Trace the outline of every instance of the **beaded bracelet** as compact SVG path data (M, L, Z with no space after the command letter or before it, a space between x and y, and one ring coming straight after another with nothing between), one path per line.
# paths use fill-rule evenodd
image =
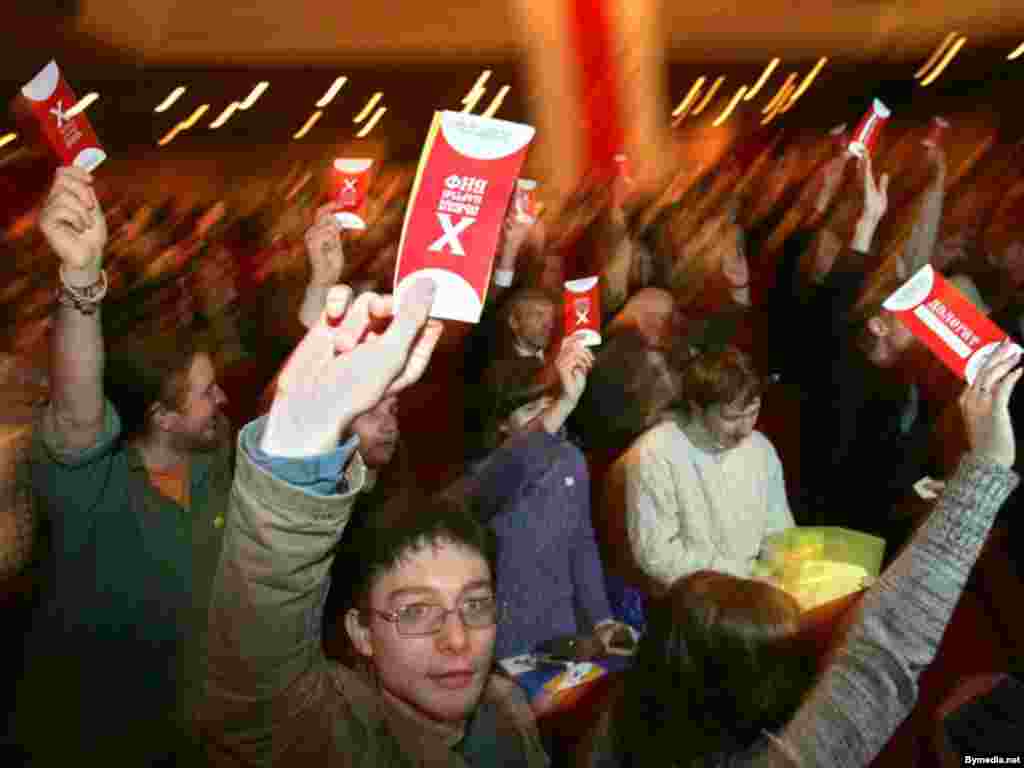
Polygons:
M109 287L106 271L101 270L99 279L93 284L86 286L73 286L69 284L64 274L64 268L62 264L59 271L61 285L57 288L57 302L63 306L73 308L85 315L92 315L97 311L99 304L105 296Z

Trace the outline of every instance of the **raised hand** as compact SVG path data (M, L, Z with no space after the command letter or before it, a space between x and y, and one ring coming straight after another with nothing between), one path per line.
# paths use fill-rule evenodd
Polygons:
M331 287L340 280L345 260L341 237L341 228L334 217L332 205L325 205L318 209L313 226L307 231L304 238L311 269L311 282L317 285Z
M325 311L300 343L282 371L261 444L261 449L272 456L308 457L333 451L342 435L357 416L375 407L386 394L393 394L417 381L424 371L443 330L441 323L427 320L435 291L432 280L421 279L409 290L398 312L394 314L394 299L390 296L367 293L352 302L352 291L346 286L336 286L329 294ZM382 332L374 330L390 320L390 325Z
M103 212L93 188L93 176L76 166L57 169L53 185L41 211L39 222L40 229L48 243L60 259L65 270L95 278L101 267L103 251L108 239L107 225ZM83 283L95 281L90 279L73 282Z
M971 384L965 388L959 399L959 403L971 448L974 453L1007 467L1013 466L1015 458L1015 440L1009 412L1009 401L1014 388L1024 369L1016 367L1020 359L1020 349L1007 339L991 353Z
M864 189L864 204L862 217L868 217L877 223L886 212L888 205L887 193L889 181L889 174L883 174L877 183L875 179L870 155L865 155L859 162L859 169L862 177Z
M591 351L576 339L569 338L564 342L555 363L555 367L558 374L561 385L563 397L570 401L574 405L579 401L585 389L588 375L594 365L594 357Z

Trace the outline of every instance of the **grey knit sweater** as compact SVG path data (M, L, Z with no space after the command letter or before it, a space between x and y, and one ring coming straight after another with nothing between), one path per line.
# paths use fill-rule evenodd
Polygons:
M724 762L736 766L828 766L838 768L869 765L911 710L917 698L919 675L934 658L947 624L1001 505L1020 480L1013 471L969 454L964 457L931 515L907 547L866 594L843 645L791 721L777 734L766 733L749 751ZM619 763L611 750L606 718L587 745L583 763L596 768L611 768Z

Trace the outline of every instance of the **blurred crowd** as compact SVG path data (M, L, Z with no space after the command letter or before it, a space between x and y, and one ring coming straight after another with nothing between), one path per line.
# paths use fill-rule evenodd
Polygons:
M446 323L447 370L425 373L459 385L447 391L463 421L457 437L420 440L453 469L429 489L407 469L421 459L400 436L418 428L415 410L442 407L428 400L399 410L400 391L388 390L351 422L367 484L359 495L330 573L308 617L331 657L373 667L373 659L344 619L366 587L360 558L386 538L377 515L443 490L447 498L473 497L477 515L502 543L493 562L500 616L459 607L466 631L498 623L495 658L513 657L567 635L587 639L595 655L640 643L638 671L606 714L587 748L592 765L646 764L672 743L669 724L659 731L652 713L662 711L716 755L771 752L770 730L806 756L824 757L800 740L815 721L825 744L852 738L837 715L827 728L798 706L812 700L821 719L829 693L813 686L811 672L787 655L771 676L729 645L720 652L738 665L713 685L741 689L743 675L760 674L781 692L786 674L805 687L778 693L763 713L715 700L699 718L697 700L665 707L665 670L655 662L681 652L672 626L697 598L723 601L746 583L755 604L776 600L749 579L767 537L797 525L843 526L883 537L889 561L905 551L901 573L942 583L918 603L895 575L865 601L865 630L852 635L850 655L911 687L936 648L966 574L927 574L916 546L951 546L930 515L995 515L1002 501L1013 567L1023 545L1005 456L977 437L992 406L964 406L963 386L881 304L908 277L930 263L1021 345L1024 336L1024 152L994 135L959 137L955 123L941 143L926 143L929 125L891 125L870 157L854 157L839 136L760 130L741 136L717 163L681 163L659 181L639 183L620 173L592 174L565 200L546 199L535 222L509 215L503 225L485 317L476 327ZM153 189L151 199L129 199L96 174L97 199L109 232L103 251L102 341L110 359L186 334L203 341L221 383L244 369L243 392L212 395L240 430L275 402L276 375L310 327L318 328L332 284L350 285L353 297L390 293L413 170L385 165L370 190L364 232L337 229L325 169L299 168L267 185L267 198L253 210L229 198L185 206ZM80 552L52 511L70 502L52 488L36 501L32 483L80 483L69 474L33 475L29 460L34 426L61 380L49 361L70 353L53 347L58 259L42 225L49 203L40 199L10 225L0 246L0 402L4 403L0 577L12 580L36 560L32 589L45 593L62 575L40 564L55 553ZM602 344L592 349L562 335L564 281L594 275L600 277ZM273 545L264 557L231 551L241 565L216 576L211 619L227 654L223 622L253 623L224 593L244 589L243 566L273 561ZM899 604L934 613L937 636L871 634ZM869 726L856 758L873 756L912 704L913 695ZM1019 413L998 363L971 392L983 398L985 381L999 391L1015 428ZM729 736L708 736L722 712L744 718ZM398 633L441 630L394 614ZM688 674L708 676L715 662L707 648L699 671L691 647ZM241 523L272 507L242 497ZM246 751L206 731L223 756ZM913 488L925 476L940 498L924 500ZM711 684L703 677L673 684L689 692ZM253 450L252 461L270 472L284 471ZM128 426L126 411L108 386L103 391ZM221 659L223 680L245 673ZM51 459L61 464L59 445L47 432ZM959 465L968 449L983 469ZM223 700L218 727L233 727ZM463 533L438 534L465 547ZM92 300L71 294L78 310ZM395 566L381 560L372 575ZM344 257L327 258L337 242Z

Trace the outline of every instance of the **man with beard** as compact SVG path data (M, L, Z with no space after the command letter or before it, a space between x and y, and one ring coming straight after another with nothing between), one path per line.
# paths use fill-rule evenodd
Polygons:
M60 261L51 353L52 399L38 424L32 450L32 481L49 523L51 543L39 609L25 640L25 659L12 735L31 765L68 764L69 759L123 766L189 764L194 703L205 676L206 607L219 554L232 470L227 421L220 410L227 401L216 380L212 359L189 337L148 340L106 360L100 306L108 282L101 264L107 240L107 225L89 174L77 168L60 168L40 216L40 229Z

